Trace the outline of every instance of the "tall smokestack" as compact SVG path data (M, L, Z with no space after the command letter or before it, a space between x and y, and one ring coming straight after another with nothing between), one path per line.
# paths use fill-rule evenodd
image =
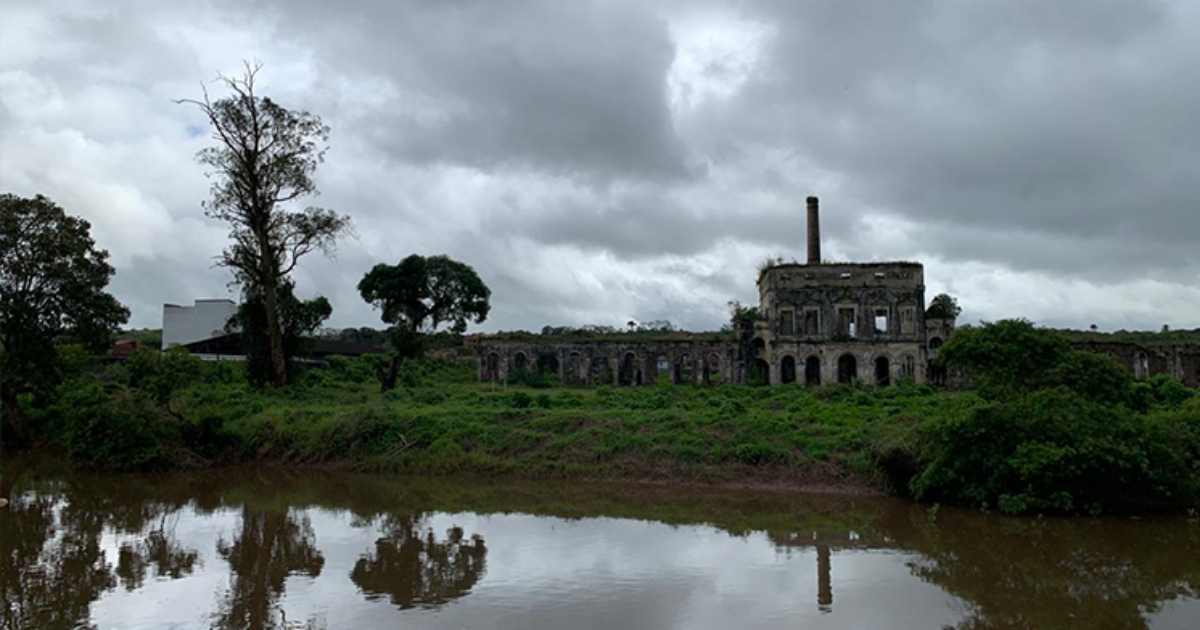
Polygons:
M821 262L821 247L819 217L819 199L815 196L809 196L807 199L807 228L808 250L808 258L807 263L810 265L819 265Z

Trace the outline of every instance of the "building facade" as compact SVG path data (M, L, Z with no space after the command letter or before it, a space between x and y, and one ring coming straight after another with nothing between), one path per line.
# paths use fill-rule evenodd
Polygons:
M954 326L954 319L925 320L924 266L912 262L827 264L820 259L819 200L811 196L807 202L808 232L807 264L779 264L762 269L758 278L758 320L742 322L733 339L698 335L636 342L617 339L550 342L534 340L477 338L475 342L479 355L478 374L481 381L504 381L515 370L542 369L556 373L562 382L641 385L665 378L677 384L765 383L815 385L832 382L861 382L884 387L904 377L920 382L944 380L944 375L928 364Z
M236 304L230 299L196 299L193 306L183 306L172 304L164 304L163 309L162 340L162 351L178 345L184 346L198 342L224 336L226 323L236 312Z

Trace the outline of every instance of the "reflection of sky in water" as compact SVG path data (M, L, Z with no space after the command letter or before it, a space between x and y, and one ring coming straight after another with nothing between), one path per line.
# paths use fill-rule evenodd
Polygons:
M314 509L306 510L325 563L319 577L293 576L288 579L281 605L289 620L317 619L330 629L392 627L471 628L847 628L943 628L967 616L971 606L913 575L907 565L917 555L883 550L832 550L830 573L833 601L829 611L818 607L818 553L809 545L780 550L761 532L738 537L708 526L671 526L650 522L604 518L572 520L524 515L437 514L427 521L440 539L453 524L483 536L487 544L486 573L466 594L437 609L399 610L385 597L370 602L348 576L361 555L372 550L380 535L378 527L353 527L349 513ZM207 628L217 602L229 584L229 564L214 552L219 538L229 540L241 524L241 510L224 510L205 516L185 508L172 529L183 546L200 551L201 565L190 577L174 581L149 577L142 588L131 593L118 586L92 605L93 622L100 628ZM1160 612L1147 615L1152 629L1196 628L1200 601L1166 602ZM108 534L101 540L109 561L115 564L119 543L129 537Z
M488 545L487 572L471 592L439 609L400 611L386 599L368 602L348 576L360 554L371 549L379 536L377 528L353 528L349 514L309 509L317 544L327 561L319 577L294 576L288 580L283 603L288 619L302 620L314 615L330 628L391 627L404 617L420 626L451 628L734 628L773 628L789 625L835 628L882 627L938 627L961 618L964 608L937 588L912 576L905 564L908 555L884 552L833 552L831 577L834 599L831 614L818 611L817 551L808 548L779 551L760 533L738 538L706 526L673 527L656 523L602 518L576 521L521 515L438 515L428 521L440 537L452 524L484 537ZM130 593L118 587L93 605L93 620L102 628L172 627L181 628L207 627L207 617L228 582L228 565L213 552L220 536L230 537L241 517L235 509L199 519L190 511L180 518L174 532L185 546L200 550L203 566L190 577L175 581L148 579L143 589ZM115 558L119 538L108 534L103 541L109 558Z

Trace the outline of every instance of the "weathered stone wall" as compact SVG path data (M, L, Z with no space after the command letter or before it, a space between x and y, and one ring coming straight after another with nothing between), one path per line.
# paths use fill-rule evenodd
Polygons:
M745 359L737 341L693 339L651 341L585 340L546 342L534 340L497 340L479 341L478 377L483 381L505 381L514 370L541 368L555 373L561 382L571 384L610 384L628 386L652 384L662 373L671 383L701 385L746 382Z
M769 268L763 271L759 278L760 309L768 318L771 337L781 339L801 339L809 341L830 341L847 339L847 331L841 329L839 311L853 308L854 340L924 341L924 291L922 266L915 263L879 263L806 266L786 265ZM818 330L814 334L807 325L808 312L816 310ZM886 314L886 326L881 330L876 330L875 313L880 310Z
M1200 346L1193 345L1175 346L1144 346L1130 342L1077 342L1072 345L1077 349L1112 356L1133 373L1137 379L1163 374L1179 379L1190 387L1200 387Z

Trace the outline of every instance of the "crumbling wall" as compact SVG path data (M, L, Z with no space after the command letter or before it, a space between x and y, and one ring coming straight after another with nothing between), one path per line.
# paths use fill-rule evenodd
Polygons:
M1114 358L1139 379L1162 374L1177 378L1190 387L1200 387L1200 346L1193 345L1173 346L1145 346L1131 342L1106 342L1087 341L1074 343L1073 347L1077 349L1106 355Z
M675 384L710 385L745 382L744 360L738 341L683 339L654 341L584 340L557 342L541 342L537 340L481 340L478 345L478 376L481 381L505 381L518 369L542 369L554 373L562 383L578 385L612 384L622 386L636 386L654 383L660 376Z

